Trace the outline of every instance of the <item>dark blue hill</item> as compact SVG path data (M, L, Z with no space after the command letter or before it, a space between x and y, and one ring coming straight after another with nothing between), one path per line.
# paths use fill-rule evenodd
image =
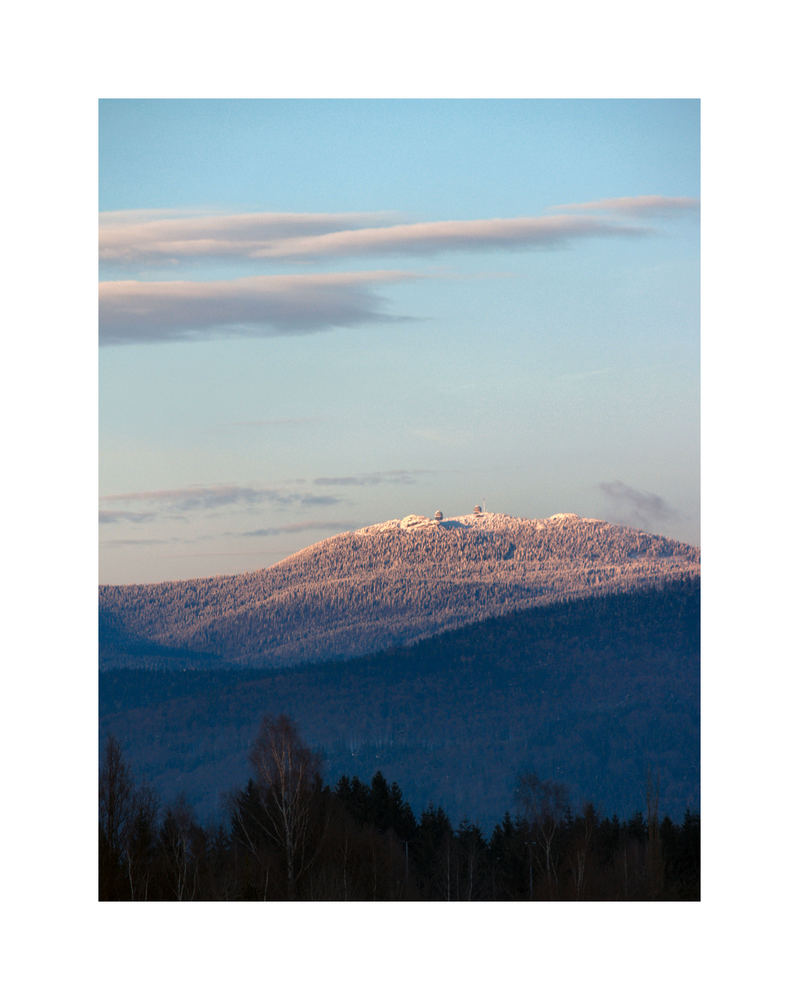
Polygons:
M699 809L699 581L693 579L646 590L595 597L521 611L447 632L413 645L351 660L278 670L198 669L199 660L171 651L170 670L108 670L100 673L100 734L117 736L138 778L150 781L166 801L183 792L204 820L220 809L220 796L247 778L247 750L264 713L291 715L305 740L323 752L329 782L346 773L368 781L376 769L399 783L417 814L430 802L443 805L454 821L466 816L488 830L512 806L516 776L525 769L566 784L576 807L589 798L605 813L626 816L645 808L648 773L660 782L660 812L680 819L686 808ZM158 650L127 647L130 664L157 665Z

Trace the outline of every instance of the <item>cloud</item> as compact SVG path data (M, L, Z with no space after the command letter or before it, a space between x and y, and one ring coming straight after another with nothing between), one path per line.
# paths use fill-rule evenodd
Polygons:
M573 214L601 212L631 217L663 216L697 209L697 199L656 195L639 195L555 206L549 211L566 212L560 215L401 223L394 212L302 213L258 213L232 214L167 211L129 211L100 213L99 252L101 261L121 264L169 262L192 259L262 259L334 257L381 253L429 254L449 250L480 250L494 248L557 247L572 239L596 236L629 236L645 234L646 230L589 215Z
M100 498L107 503L141 503L153 505L165 511L200 511L214 510L228 506L253 506L269 503L279 506L325 506L334 505L341 502L339 498L327 495L295 492L278 487L255 488L232 485L217 485L213 486L196 486L167 490L109 494Z
M310 506L327 506L336 504L342 502L339 498L330 496L320 495L308 495L300 498L297 502L303 505Z
M446 250L471 250L562 245L568 239L607 235L638 235L645 231L590 217L581 218L574 215L396 223L397 213L377 212L311 214L293 213L206 214L202 215L134 211L101 213L99 252L103 262L170 262L195 258L271 259L305 257L335 257L380 253L430 254ZM623 213L625 203L642 203L646 198L613 199ZM611 202L585 203L588 211ZM670 203L681 199L659 199Z
M129 523L127 522L137 523L150 521L156 516L151 512L117 511L99 510L99 524Z
M155 546L173 544L188 546L221 538L237 538L270 537L307 532L326 532L337 533L358 529L360 525L353 522L337 521L308 520L245 531L230 531L191 538L172 537L168 538L126 538L106 539L99 543L104 547ZM226 552L203 553L185 553L189 555L229 555L237 553Z
M405 253L418 255L433 254L444 251L502 249L549 248L561 246L574 239L601 236L641 236L648 230L588 216L561 215L560 216L426 222L379 227L286 238L256 252L254 256L262 258L316 257L343 257L352 255Z
M298 533L308 531L343 531L352 530L359 526L351 522L329 521L303 521L272 527L263 528L237 533L242 536L249 537L268 537L277 535Z
M414 473L404 470L395 470L385 473L381 472L351 476L329 477L319 477L313 480L313 484L319 486L368 486L385 484L400 485L411 485L416 483L415 475L422 474L428 474L424 470Z
M262 276L216 281L108 281L100 284L100 343L106 345L197 340L223 335L266 336L306 334L333 328L394 319L381 311L382 299L372 287L417 277L407 272L378 271L331 274Z
M155 218L152 213L110 213L101 220L101 259L121 262L145 259L177 260L210 256L269 260L308 259L395 254L426 256L455 251L558 249L579 240L601 237L641 238L652 231L635 221L639 218L669 215L697 207L694 199L649 195L604 200L564 206L570 212L540 216L389 224L388 213L353 213L306 215L283 213ZM104 345L189 341L227 336L278 336L295 335L404 318L388 315L376 287L422 276L397 269L340 273L249 276L215 281L176 280L172 281L111 280L100 283L100 342Z
M396 219L396 214L383 212L321 213L296 213L198 214L196 210L187 211L173 210L135 210L100 213L99 252L101 261L133 261L231 257L247 258L285 238L313 235L373 225Z
M682 214L691 214L698 211L699 203L698 199L683 197L671 197L656 195L640 195L605 199L594 201L552 206L553 211L570 211L610 213L632 217L664 217Z
M681 517L680 513L669 505L662 497L656 494L638 490L618 480L611 482L598 483L600 489L610 501L610 520L632 521L646 528L666 522L670 522Z
M175 539L114 539L101 541L100 546L107 547L140 546L148 546L168 544L178 540Z

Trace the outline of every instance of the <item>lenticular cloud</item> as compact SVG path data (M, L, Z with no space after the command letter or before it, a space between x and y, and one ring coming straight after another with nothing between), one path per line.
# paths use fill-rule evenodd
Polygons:
M696 200L645 194L562 206L560 214L526 217L398 223L389 213L343 213L333 214L255 213L235 215L111 212L100 220L100 259L121 265L144 261L164 263L216 258L280 261L404 255L426 257L445 252L558 249L582 240L603 237L639 237L652 232L638 220L695 211ZM421 276L402 271L374 270L348 273L265 275L213 281L106 281L100 284L100 340L102 345L188 341L229 336L286 336L401 318L387 315L375 286Z
M610 198L594 201L554 206L553 210L565 211L598 212L633 217L664 217L695 213L700 205L697 199L686 197L671 197L656 195L639 195L626 197Z
M430 254L451 250L481 250L495 248L530 248L560 245L569 240L595 236L632 236L647 232L642 228L584 214L397 223L394 213L352 213L324 214L272 213L171 217L135 212L102 216L100 227L100 259L106 263L163 262L205 258L271 259L333 257L378 254ZM644 199L614 199L621 214L645 214ZM598 202L585 204L586 212L607 203ZM636 203L637 212L625 207L625 203ZM654 197L662 203L681 200Z
M373 287L414 277L407 272L385 271L330 274L262 276L220 281L167 281L163 282L111 281L100 284L100 342L105 345L195 340L228 335L267 336L306 334L333 328L392 319L381 311L382 300Z
M253 213L230 215L130 211L100 213L99 252L101 261L110 262L219 257L253 258L258 250L278 245L283 239L378 225L395 219L394 213Z
M574 239L601 236L635 236L645 234L645 229L587 216L559 215L561 216L428 222L335 232L305 237L291 237L278 241L275 245L256 252L255 256L266 258L289 257L338 257L378 253L432 254L443 251L556 247Z

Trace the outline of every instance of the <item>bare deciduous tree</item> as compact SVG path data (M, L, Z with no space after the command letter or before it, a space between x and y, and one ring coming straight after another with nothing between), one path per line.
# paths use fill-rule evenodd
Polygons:
M160 842L167 883L171 892L178 901L193 899L196 894L198 872L193 842L198 836L202 837L202 832L195 822L192 810L182 795L167 811L160 833Z
M558 882L557 859L554 843L558 827L565 816L568 806L568 798L565 786L557 782L542 780L534 772L521 775L516 793L517 800L534 839L531 843L531 848L537 848L535 853L542 871L545 877L550 896L556 897Z
M255 782L261 806L259 821L265 835L279 847L284 859L288 899L294 898L297 882L310 863L309 850L309 828L313 818L320 781L319 776L320 764L318 756L302 743L292 720L283 714L276 718L266 716L251 750L249 760L255 772Z

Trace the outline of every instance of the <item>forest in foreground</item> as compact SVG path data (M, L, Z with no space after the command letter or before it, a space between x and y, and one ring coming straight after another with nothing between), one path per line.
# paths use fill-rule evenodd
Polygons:
M332 787L321 780L321 760L302 740L291 718L265 716L249 755L251 778L227 797L226 819L211 827L201 825L184 799L162 806L151 786L136 781L115 737L107 737L101 754L99 782L99 899L138 901L282 901L395 901L698 900L700 896L700 823L698 813L686 811L681 824L658 814L658 776L650 776L643 810L625 820L601 816L589 801L574 809L565 786L530 772L519 775L511 807L489 835L465 819L455 828L443 808L430 804L417 819L396 781L389 785L379 770L369 783L343 775Z

